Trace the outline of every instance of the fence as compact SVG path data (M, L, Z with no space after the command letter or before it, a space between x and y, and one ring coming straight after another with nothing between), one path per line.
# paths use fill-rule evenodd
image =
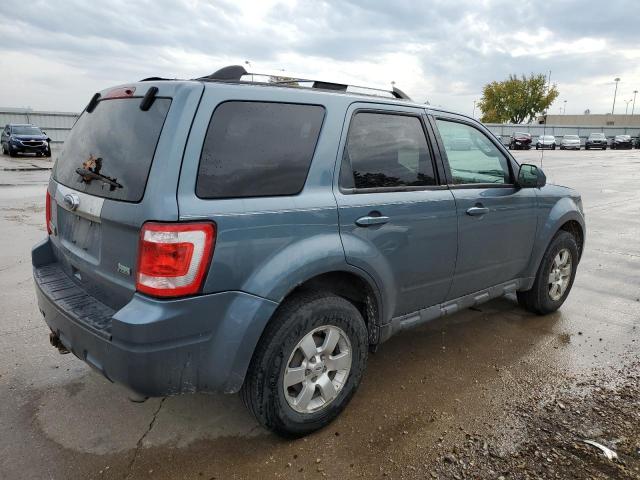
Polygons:
M30 123L38 126L45 131L53 143L63 143L72 127L79 116L79 113L63 112L41 111L34 111L27 109L22 109L0 108L0 128L9 123Z
M560 137L567 135L579 135L583 143L591 132L602 132L609 138L619 135L626 134L636 138L640 133L640 127L608 126L580 126L525 124L485 124L487 128L503 141L507 142L511 134L515 132L523 132L530 133L534 139L542 134ZM20 109L0 108L0 128L8 123L31 123L37 125L45 131L54 143L63 143L79 115L79 113L35 111Z

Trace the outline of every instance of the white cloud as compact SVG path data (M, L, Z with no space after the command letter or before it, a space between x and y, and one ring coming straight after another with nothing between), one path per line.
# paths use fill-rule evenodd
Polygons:
M503 79L509 74L547 73L550 69L561 93L558 104L567 99L567 113L579 113L588 108L594 113L610 111L615 76L621 77L619 93L624 99L640 86L640 30L633 14L638 9L634 1L612 1L604 8L596 0L551 2L493 0L452 2L441 0L418 2L409 0L243 1L221 0L169 0L85 2L81 0L32 1L28 9L16 0L5 0L2 10L12 12L0 18L0 66L2 73L1 106L30 106L35 109L80 110L93 93L108 86L152 76L191 78L210 73L221 66L251 61L253 70L280 70L362 85L389 87L391 80L415 99L469 113L486 82Z

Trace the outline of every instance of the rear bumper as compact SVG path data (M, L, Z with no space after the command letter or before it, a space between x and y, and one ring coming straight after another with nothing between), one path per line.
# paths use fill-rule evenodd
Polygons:
M174 300L158 300L135 293L130 302L121 309L113 312L108 329L96 329L85 317L87 301L94 307L97 301L91 297L77 301L78 292L73 302L64 301L65 278L52 285L43 280L42 270L55 271L56 265L48 239L33 249L32 256L38 306L47 324L67 349L112 381L120 383L145 396L158 396L199 391L232 393L240 389L254 349L266 323L277 306L275 302L242 292L224 292Z

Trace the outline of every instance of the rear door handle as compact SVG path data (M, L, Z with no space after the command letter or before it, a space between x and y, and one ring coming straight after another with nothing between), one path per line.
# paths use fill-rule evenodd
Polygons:
M355 221L356 225L364 227L374 225L379 225L387 223L391 219L386 216L364 216L359 218Z
M489 208L476 206L470 208L466 210L466 213L471 216L480 216L489 213Z

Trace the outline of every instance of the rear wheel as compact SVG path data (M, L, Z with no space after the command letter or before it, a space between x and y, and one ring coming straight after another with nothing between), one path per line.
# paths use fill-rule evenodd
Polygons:
M18 153L10 148L9 149L9 155L12 157L17 157Z
M366 366L368 346L368 337L365 323L358 309L349 301L327 292L309 292L297 295L283 303L266 329L253 356L242 390L242 397L247 407L263 426L282 436L295 437L306 435L327 425L344 409L357 389Z
M533 287L527 291L517 292L518 303L526 310L543 315L557 310L566 299L571 289L575 276L578 260L578 248L574 236L566 231L560 230L550 243L542 259Z

